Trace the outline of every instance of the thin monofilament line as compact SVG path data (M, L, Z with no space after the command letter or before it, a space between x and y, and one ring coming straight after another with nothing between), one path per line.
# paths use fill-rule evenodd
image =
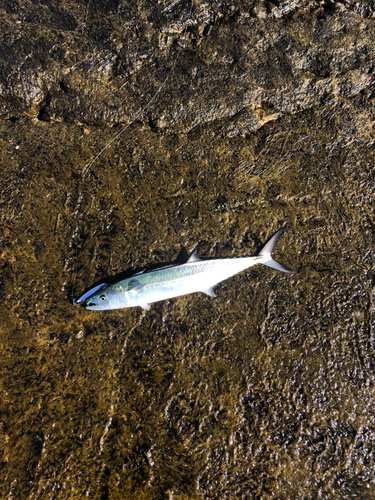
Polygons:
M82 182L90 170L92 166L105 150L109 148L113 142L125 132L137 119L143 115L143 114L156 99L172 75L178 60L181 51L178 51L175 58L173 62L169 73L158 89L148 103L132 118L130 122L121 129L102 149L94 158L91 162L86 165L83 171L82 178ZM183 37L181 41L182 45L185 39L188 23L191 17L193 2L193 0L190 5L190 9L183 32Z
M129 128L148 108L155 100L168 81L176 65L180 52L178 52L170 72L167 76L164 81L149 102L137 113L135 117L116 134L102 149L94 158L89 164L87 164L83 172L81 181L83 181L90 170L92 166L105 150L109 148L111 144Z
M83 198L82 199L81 189L83 182L94 164L101 155L138 119L139 119L156 99L171 77L175 68L181 51L178 51L175 57L168 75L157 90L151 99L147 102L145 106L138 111L134 118L116 134L85 167L83 170L78 188L78 196L75 214L75 229L73 235L73 242L78 235L78 219L80 208ZM76 241L75 248L75 265L74 278L72 288L72 300L74 303L74 291L78 269L78 244ZM191 17L193 5L193 0L190 2L190 8L185 25L181 42L183 44L184 42L189 21Z

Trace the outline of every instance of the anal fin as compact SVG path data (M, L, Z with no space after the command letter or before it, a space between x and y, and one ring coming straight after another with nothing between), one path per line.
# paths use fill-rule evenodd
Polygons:
M210 296L214 298L216 297L216 295L214 291L214 287L209 287L208 289L204 290L202 290L202 294L203 293Z

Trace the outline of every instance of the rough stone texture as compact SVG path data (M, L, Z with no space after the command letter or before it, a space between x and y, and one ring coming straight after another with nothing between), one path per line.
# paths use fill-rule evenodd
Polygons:
M0 420L0 497L8 499L76 498L115 499L374 499L375 440L374 119L375 8L373 1L187 1L5 0L0 7L0 105L1 205ZM258 266L216 287L217 299L197 294L155 304L149 313L136 308L97 314L72 305L72 300L98 280L126 269L173 260L184 247L189 254L196 246L201 257L227 257L254 254L274 231L285 225L287 229L277 248L276 258L299 271L294 277ZM120 132L116 140L90 165L91 160Z

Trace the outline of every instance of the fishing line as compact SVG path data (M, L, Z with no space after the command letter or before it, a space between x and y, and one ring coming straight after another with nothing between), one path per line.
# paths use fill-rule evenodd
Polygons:
M127 125L124 126L99 152L84 168L81 177L78 187L78 196L75 213L75 229L72 237L74 248L74 258L75 262L74 277L72 286L71 297L73 304L75 303L74 296L74 291L78 270L78 229L80 208L81 208L83 201L83 195L81 189L84 182L92 167L97 160L135 121L139 119L157 98L171 77L174 71L180 54L183 50L178 50L168 74L155 93L145 106L140 109ZM183 48L187 30L191 17L193 6L193 0L190 1L190 6L183 31L181 42L182 48ZM180 0L176 0L161 12L165 12L173 8Z

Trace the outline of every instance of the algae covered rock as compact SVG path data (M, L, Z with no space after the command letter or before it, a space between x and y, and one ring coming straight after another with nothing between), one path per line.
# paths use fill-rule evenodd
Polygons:
M374 242L374 8L371 2L351 1L126 1L4 1L0 9L1 274L0 279L1 415L0 496L6 498L173 498L177 499L294 498L370 499L374 497ZM216 298L196 294L155 304L149 312L134 308L98 314L72 305L74 299L100 280L126 270L170 262L197 249L202 258L238 257L255 253L281 226L286 228L274 257L299 272L292 276L259 266L215 287Z

